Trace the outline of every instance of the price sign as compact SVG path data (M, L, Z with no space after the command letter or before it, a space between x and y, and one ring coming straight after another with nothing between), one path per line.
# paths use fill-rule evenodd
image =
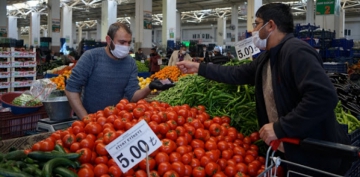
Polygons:
M115 161L120 168L124 173L126 172L146 157L146 151L148 151L148 156L154 151L159 148L162 144L159 138L155 134L144 120L142 120L133 127L127 131L122 135L110 143L105 147L108 152Z
M242 60L248 58L253 55L254 55L261 52L260 51L254 44L252 40L252 37L248 38L247 38L236 43L235 47L237 55L239 60Z

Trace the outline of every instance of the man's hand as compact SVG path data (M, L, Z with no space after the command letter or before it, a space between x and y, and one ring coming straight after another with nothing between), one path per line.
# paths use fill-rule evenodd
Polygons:
M164 83L159 80L155 80L151 82L150 82L149 86L150 90L156 89L157 90L166 90L176 85L169 80L168 82L170 83Z
M197 73L199 68L199 65L201 64L194 62L186 61L182 61L177 63L176 64L181 71L182 73L186 74Z
M260 134L260 138L268 145L269 145L271 141L278 139L274 131L273 127L273 123L269 123L267 124L266 124L261 128L259 132Z

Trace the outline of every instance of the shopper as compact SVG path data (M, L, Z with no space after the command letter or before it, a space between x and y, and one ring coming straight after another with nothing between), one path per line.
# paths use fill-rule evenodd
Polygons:
M136 64L134 59L128 55L131 42L132 34L128 26L122 23L114 23L109 27L106 39L107 46L105 47L88 50L81 56L73 70L71 75L67 82L65 92L68 98L69 102L77 116L81 118L90 113L94 113L108 106L117 104L121 99L125 98L132 102L135 102L147 96L152 89L163 90L173 86L172 84L163 85L159 80L153 81L146 87L140 90L137 77L138 73Z
M261 128L259 132L262 139L268 144L272 141L283 137L298 138L302 139L306 138L310 138L345 144L349 144L349 139L336 120L334 112L334 109L338 101L336 92L330 80L322 67L322 62L321 58L314 48L298 39L292 34L293 30L293 17L289 6L281 3L272 3L261 6L256 13L256 17L254 25L253 38L254 43L257 47L266 51L259 55L258 58L250 63L239 66L231 66L209 65L201 63L185 62L176 63L183 73L192 73L196 72L200 75L213 80L230 84L250 84L255 85L256 91L256 104L259 125ZM286 158L290 161L326 171L343 175L349 167L351 162L346 160L334 157L330 154L323 155L315 151L306 151L298 147L300 146L283 143L284 150ZM288 166L289 169L309 174L315 176L322 176L293 166Z
M141 48L139 48L137 52L135 54L135 59L139 61L143 60L147 60L146 59L145 53L144 55Z
M230 61L230 59L226 56L222 55L220 51L221 51L219 47L215 47L213 51L214 56L211 57L210 60L213 64L224 64Z
M150 70L151 74L155 74L156 71L157 73L160 69L160 66L158 60L161 60L161 56L157 53L156 48L152 48L151 50L150 57L150 65L151 69Z
M199 53L199 57L200 61L207 63L210 62L210 58L209 55L210 57L208 50L207 51L207 47L208 46L204 45L201 52Z
M226 55L231 61L231 59L235 59L234 55L232 55L230 51L227 51L227 55Z
M192 61L192 59L190 55L186 53L187 49L186 46L182 46L181 48L180 46L180 50L174 50L174 51L171 56L168 63L168 66L175 66L176 64L176 62L183 61Z

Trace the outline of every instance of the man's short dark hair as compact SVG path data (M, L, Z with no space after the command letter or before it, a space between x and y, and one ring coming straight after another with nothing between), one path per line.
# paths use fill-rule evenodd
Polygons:
M127 25L123 23L118 22L111 24L108 30L107 35L112 39L114 39L115 35L118 30L122 28L123 29L129 34L132 35L132 33L128 25Z
M141 51L142 49L143 48L138 48L138 51Z
M156 48L151 48L152 51L156 51Z
M269 20L273 20L277 26L279 30L280 31L286 33L292 33L294 29L294 25L293 16L291 11L291 7L288 5L280 3L269 3L259 8L255 15L255 16L264 20L264 24L263 25L269 21Z

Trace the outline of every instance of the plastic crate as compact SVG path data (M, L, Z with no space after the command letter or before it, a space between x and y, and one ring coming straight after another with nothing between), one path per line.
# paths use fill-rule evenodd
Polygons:
M308 38L306 39L301 39L304 41L310 45L310 46L315 47L316 45L316 41L312 38Z
M338 58L334 58L333 61L343 63L347 63L351 65L352 63L353 65L353 58L351 57L336 57Z
M302 30L314 30L320 28L320 26L311 25L309 22L307 25L296 24L295 27L295 32L297 33L301 31Z
M360 48L351 48L353 49L349 51L351 51L351 54L349 54L353 57L360 58Z
M351 167L345 175L347 177L359 177L360 175L360 160L358 160L354 162Z
M336 58L341 56L340 53L340 49L338 48L333 48L331 49L327 49L326 52L326 58Z
M331 39L335 38L335 31L333 32L324 30L324 29L320 30L314 30L312 33L312 34L314 38L325 39Z
M139 74L138 72L138 77L141 77L146 78L150 77L151 73L149 72L140 72Z
M0 136L2 140L7 139L19 137L23 136L29 131L35 131L38 121L43 118L47 118L48 116L44 108L41 108L40 110L34 113L18 115L15 115L10 112L1 112L0 115L0 122L1 120L0 129Z
M341 47L346 50L346 49L350 49L354 47L354 43L352 39L349 40L345 38L340 38L342 39L333 39L332 42L332 47Z
M331 46L332 40L330 39L319 39L315 46L316 48L325 49L330 48Z
M312 34L310 30L303 30L299 32L298 35L299 38L311 38L312 36Z
M325 62L324 61L323 66L326 72L331 73L347 73L347 67L346 63L329 62Z

